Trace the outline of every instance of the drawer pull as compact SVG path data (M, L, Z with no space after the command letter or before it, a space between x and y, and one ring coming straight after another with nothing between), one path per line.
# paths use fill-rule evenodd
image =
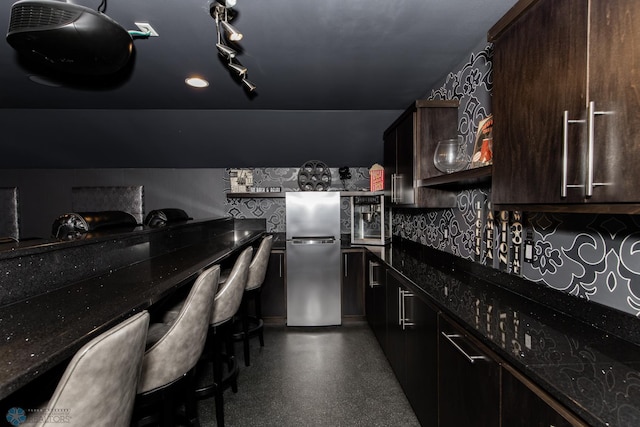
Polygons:
M444 336L459 352L465 356L470 363L475 363L476 360L487 360L486 356L480 355L472 356L466 353L452 338L462 338L462 335L458 334L446 334L445 332L441 332L442 336Z

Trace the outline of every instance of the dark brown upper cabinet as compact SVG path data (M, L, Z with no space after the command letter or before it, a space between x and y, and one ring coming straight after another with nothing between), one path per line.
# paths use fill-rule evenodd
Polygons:
M384 154L385 194L392 206L403 207L435 208L455 206L455 192L420 187L418 183L425 179L442 174L434 167L433 158L436 145L439 140L457 137L458 101L440 100L417 100L384 132Z
M488 40L494 43L493 70L494 159L492 178L492 202L499 209L513 209L579 212L603 212L640 213L640 167L640 98L638 89L640 62L640 2L593 0L521 0L490 30Z

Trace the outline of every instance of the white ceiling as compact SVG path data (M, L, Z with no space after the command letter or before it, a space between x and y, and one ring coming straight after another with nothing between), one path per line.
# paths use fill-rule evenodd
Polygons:
M415 99L423 96L484 39L488 30L516 1L507 0L238 0L235 9L239 15L232 23L243 32L242 51L238 58L249 70L249 79L258 86L255 96L249 97L231 76L217 54L214 22L209 13L210 0L108 0L106 13L126 29L136 29L134 22L149 22L158 33L159 37L135 40L134 66L127 78L110 87L82 86L75 84L53 87L35 83L27 77L34 73L48 78L42 70L31 70L19 66L16 53L8 43L0 43L0 108L200 109L313 110L402 110ZM184 79L191 74L201 75L212 83L207 89L194 89L184 85ZM5 2L0 10L0 20L8 26L11 2ZM73 3L97 9L101 0L77 0Z

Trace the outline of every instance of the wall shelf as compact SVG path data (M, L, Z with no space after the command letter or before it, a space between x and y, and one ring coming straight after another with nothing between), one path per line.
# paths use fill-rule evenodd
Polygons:
M417 186L420 187L455 190L486 185L491 182L492 166L490 165L477 168L470 169L443 175L428 178L417 181Z
M229 192L225 194L227 198L285 198L285 192Z
M244 192L240 193L236 192L229 192L225 194L227 198L284 198L287 192ZM385 194L381 191L377 192L363 191L338 191L341 197L358 196L372 196Z

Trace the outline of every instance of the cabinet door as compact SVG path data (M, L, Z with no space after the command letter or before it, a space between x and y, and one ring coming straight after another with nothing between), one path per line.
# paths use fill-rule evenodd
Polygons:
M387 270L386 279L386 317L387 325L386 330L387 336L385 353L394 372L402 388L405 389L406 385L405 335L402 325L402 301L404 288L400 280L392 270Z
M405 334L406 370L405 393L418 419L423 426L436 426L438 413L437 380L438 313L436 309L422 300L417 296L405 296Z
M499 427L500 407L500 365L491 358L486 350L478 343L471 340L465 333L441 316L439 320L438 386L439 402L439 427Z
M407 114L398 125L396 130L397 136L396 146L397 158L397 170L395 178L395 189L397 196L396 204L401 205L412 205L415 199L414 184L414 157L415 153L414 146L414 126L416 114L414 110L411 114Z
M392 203L395 199L395 176L397 169L396 137L397 133L395 128L391 128L386 131L383 137L384 149L383 155L384 173L384 189L386 201L388 203Z
M589 101L593 101L594 115L592 119L594 124L593 153L593 195L589 199L589 203L620 202L640 202L640 190L637 184L640 179L640 169L638 165L640 158L640 99L637 92L640 64L640 3L636 1L614 0L591 1L589 59ZM597 185L604 182L611 185ZM596 114L603 111L609 114Z
M409 205L414 204L414 129L415 108L403 112L405 113L384 133L384 157L385 179L385 188L390 197L389 202L393 205Z
M583 202L585 188L569 187L565 198L561 193L563 170L567 170L567 185L582 184L586 169L586 153L583 140L585 125L576 123L569 126L566 169L563 165L563 114L567 109L570 119L583 120L586 102L587 32L587 2L583 0L539 0L494 40L493 73L494 81L492 103L494 118L494 161L492 181L492 200L494 204L557 204Z
M261 294L262 314L264 318L279 318L283 319L286 317L285 282L285 255L284 251L279 251L273 250L270 256L265 278L265 280L262 286Z
M385 270L383 265L378 261L368 255L367 262L365 296L365 307L367 320L382 349L386 352L386 309Z
M587 426L580 421L557 403L552 401L551 398L541 393L530 388L518 379L507 370L503 368L502 375L502 425L510 427L558 427Z
M342 316L350 317L364 316L365 312L364 301L364 252L343 252L342 267Z

